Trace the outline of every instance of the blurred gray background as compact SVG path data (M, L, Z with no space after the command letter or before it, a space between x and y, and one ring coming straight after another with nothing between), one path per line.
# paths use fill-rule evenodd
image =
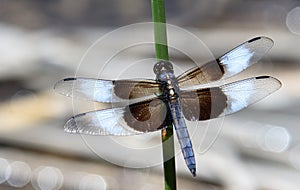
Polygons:
M54 83L63 78L72 76L101 77L108 79L127 77L154 77L151 69L154 56L154 48L151 44L133 47L119 54L107 65L108 58L123 44L131 45L131 40L153 33L146 27L130 27L125 30L117 30L116 35L108 36L113 31L124 26L141 22L151 22L151 2L136 0L113 0L109 1L93 0L22 0L0 0L0 165L0 189L7 189L152 189L164 189L159 141L159 133L135 137L114 138L110 137L90 137L66 134L63 130L64 122L75 113L104 108L109 105L82 102L58 95L53 90ZM191 177L185 165L178 147L176 160L177 168L178 189L274 190L298 190L300 185L300 117L300 90L298 82L300 75L300 1L294 0L226 0L194 1L166 0L167 23L183 28L201 40L205 47L198 49L179 35L170 33L170 42L176 42L179 50L170 49L170 58L175 64L179 74L186 69L192 67L193 63L188 56L180 52L180 48L190 49L189 54L201 63L221 55L237 45L254 37L262 35L272 38L275 44L269 53L257 64L232 80L266 74L278 78L283 84L281 89L264 100L236 114L207 123L189 124L196 152L198 174L196 178ZM154 149L159 153L147 156L140 150ZM97 45L91 51L87 51L95 42L106 34L106 38ZM121 152L112 146L125 147ZM122 167L125 165L139 168Z

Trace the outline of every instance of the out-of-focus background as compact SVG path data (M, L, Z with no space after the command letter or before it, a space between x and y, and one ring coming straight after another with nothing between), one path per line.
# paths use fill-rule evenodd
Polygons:
M155 165L150 160L161 160L161 155L142 156L139 150L143 148L143 143L159 143L159 134L122 138L108 138L108 142L112 142L125 147L127 143L135 151L136 157L127 152L118 153L99 137L85 137L64 133L63 126L67 118L73 115L73 111L80 112L87 111L84 104L59 95L53 91L53 85L60 79L74 75L96 77L101 69L108 68L105 64L110 53L117 50L113 49L127 40L121 33L111 38L94 51L96 60L86 62L77 70L86 52L91 45L106 34L124 25L151 21L151 1L129 0L113 0L109 1L89 0L43 0L0 0L0 189L141 189L145 190L156 189L164 189L162 167L157 161ZM202 189L215 190L219 189L242 190L298 190L300 185L300 89L299 85L300 69L300 0L244 0L238 1L228 0L194 1L166 0L167 22L185 29L202 40L212 54L192 48L189 54L200 60L209 60L213 55L218 56L239 44L256 36L264 35L274 39L275 45L261 62L241 75L241 78L263 74L273 75L284 84L280 90L258 104L236 114L213 122L211 128L193 133L193 141L197 142L201 138L196 134L205 135L206 142L200 143L196 150L198 176L194 178L190 176L179 151L176 159L177 165L178 189ZM114 61L120 63L125 67L132 64L139 69L144 67L137 63L144 58L154 57L154 47L148 44L147 48L136 48L132 51L124 52ZM172 50L170 56L174 63L189 69L190 59ZM100 77L112 79L122 75L124 68L110 66ZM137 38L148 32L146 28L138 27L132 32L130 27L126 31L132 34L130 39ZM182 46L193 47L193 43L186 43L184 39L175 35L175 41ZM124 160L138 163L139 168L121 167ZM97 150L92 150L89 141L97 146ZM140 77L141 73L131 68ZM101 149L112 149L106 152Z

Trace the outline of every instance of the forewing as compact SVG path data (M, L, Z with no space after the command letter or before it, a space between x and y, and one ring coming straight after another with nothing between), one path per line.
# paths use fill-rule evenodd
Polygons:
M255 103L277 90L281 87L280 81L272 77L266 76L260 76L239 81L231 83L218 87L200 89L193 91L182 91L181 96L182 108L184 116L189 120L206 120L222 116L231 114L239 111L245 108L250 105Z
M93 135L117 135L115 136L133 135L160 130L166 126L165 122L167 118L167 109L165 103L157 98L133 104L125 107L100 110L86 113L80 114L69 119L65 125L65 132Z
M67 96L87 100L101 102L117 102L128 99L136 99L144 97L147 99L153 98L157 94L159 93L159 88L160 84L154 80L114 80L116 81L108 80L97 79L87 78L66 78L56 83L54 87L55 90L60 93Z
M191 69L180 75L177 79L180 87L185 87L199 84L203 84L221 79L228 78L237 74L249 67L255 63L262 58L262 56L270 50L274 43L270 38L266 37L256 37L238 46L217 59L206 64L200 67L195 67Z

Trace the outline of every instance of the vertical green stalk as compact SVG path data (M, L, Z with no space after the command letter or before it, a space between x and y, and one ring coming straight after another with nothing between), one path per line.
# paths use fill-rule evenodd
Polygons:
M159 60L169 60L167 41L167 35L166 26L165 7L164 0L152 0L152 16L154 24L154 34L155 44L156 58L159 62ZM166 129L162 130L161 137L162 135L162 146L163 154L164 168L164 172L165 190L176 190L176 176L175 163L174 148L174 144L173 127L171 122Z

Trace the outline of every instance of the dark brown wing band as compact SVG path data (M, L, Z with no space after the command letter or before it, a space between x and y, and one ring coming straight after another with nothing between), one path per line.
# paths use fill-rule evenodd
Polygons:
M196 120L206 120L218 117L219 116L223 113L227 105L227 99L226 95L222 92L221 88L215 87L212 88L200 89L196 91L183 91L181 95L181 100L183 113L186 119L191 121Z
M115 95L122 99L133 99L140 98L146 96L157 94L159 93L160 85L161 84L153 80L140 80L142 81L136 80L115 80L117 81L113 81L114 87L114 91Z
M167 108L165 103L161 100L157 98L156 99L152 99L141 102L135 103L136 104L131 104L125 108L124 117L124 119L128 126L129 126L137 131L142 132L147 132L160 130L166 126L167 116Z
M180 75L177 79L180 87L189 86L200 84L204 84L209 82L214 81L221 79L224 74L224 70L223 66L219 64L218 60L214 60L214 61L209 62L204 65L200 67L196 67L191 69Z

